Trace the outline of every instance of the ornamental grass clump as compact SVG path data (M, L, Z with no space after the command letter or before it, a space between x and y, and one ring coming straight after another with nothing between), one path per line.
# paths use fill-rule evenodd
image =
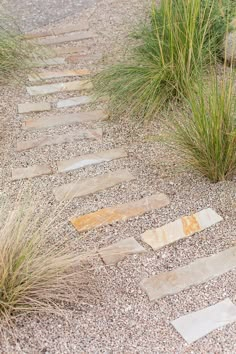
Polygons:
M219 78L215 76L212 83L206 87L203 83L199 83L197 91L189 96L188 100L189 110L179 119L174 119L172 123L172 136L174 149L178 152L183 164L189 167L210 179L212 182L216 182L231 179L236 172L236 105L232 71L230 77Z
M175 98L179 99L187 96L192 89L198 77L203 74L222 52L222 45L230 11L226 11L226 5L222 6L221 2L217 0L162 0L159 8L153 4L149 26L145 25L136 35L138 44L131 51L129 57L123 62L106 68L96 76L94 80L97 97L104 96L109 98L111 111L117 114L127 112L142 119L153 117L167 102Z
M82 263L86 257L71 251L67 246L59 241L55 242L55 231L52 225L54 221L54 216L42 218L38 216L39 204L36 208L36 206L13 210L1 221L0 230L0 319L5 320L9 323L15 316L30 312L41 311L57 311L60 307L60 303L71 303L74 301L79 301L79 297L86 288L88 280L88 273L85 277L82 267ZM76 300L72 297L75 290L77 291ZM2 215L5 210L1 210Z

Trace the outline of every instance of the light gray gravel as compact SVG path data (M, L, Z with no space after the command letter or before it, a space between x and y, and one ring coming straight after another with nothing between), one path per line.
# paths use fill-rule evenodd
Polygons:
M64 318L48 315L32 315L16 321L18 341L0 338L0 353L71 353L165 353L169 354L184 353L236 353L236 323L216 331L188 346L170 324L173 319L213 304L228 297L235 303L236 299L236 272L230 272L204 284L151 303L139 286L140 281L145 277L186 265L196 259L214 254L234 245L236 237L236 180L214 184L194 173L183 171L177 162L177 157L160 142L151 142L146 138L159 133L160 125L157 120L145 126L139 126L123 117L122 123L96 122L92 126L104 128L104 141L82 141L61 146L46 147L16 154L14 147L17 139L35 138L47 134L67 133L73 129L73 125L32 132L22 131L19 122L24 118L16 114L17 104L27 102L52 101L78 95L71 93L63 93L41 98L29 98L24 87L1 88L1 136L0 148L1 164L1 189L11 201L26 182L11 181L11 167L24 167L35 164L51 163L54 169L56 160L69 159L76 155L96 152L122 146L127 148L130 157L63 174L57 174L32 180L31 185L32 193L42 200L48 214L58 206L52 195L53 187L124 168L128 168L136 177L135 180L96 194L74 200L65 207L59 221L68 219L72 216L86 213L105 207L128 202L160 191L167 194L171 201L168 207L152 212L125 222L121 222L84 233L83 238L68 224L62 227L54 226L54 238L61 242L66 241L73 250L83 251L96 249L129 237L135 237L147 250L147 254L128 257L117 266L106 267L99 258L90 261L96 277L95 285L98 294L87 301L65 309ZM67 65L67 69L78 68L97 69L120 55L119 48L125 51L124 40L129 43L126 29L140 18L144 18L147 0L142 3L138 0L101 0L97 6L84 10L83 15L89 19L91 29L99 33L96 42L88 40L82 45L90 45L89 53L103 52L104 56L101 61L85 62L80 65ZM215 209L225 220L213 227L193 236L175 243L155 252L141 242L140 235L148 229L161 226L178 218L183 215L191 214L207 207ZM75 112L92 108L90 106L69 108L66 112ZM27 115L31 118L42 117L52 113L45 112ZM91 124L77 124L82 128L91 127ZM76 18L66 19L66 23L76 21Z

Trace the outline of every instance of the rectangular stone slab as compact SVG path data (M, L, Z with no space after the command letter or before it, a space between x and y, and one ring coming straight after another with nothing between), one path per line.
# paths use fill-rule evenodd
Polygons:
M176 241L190 236L197 232L199 232L223 220L212 208L208 208L190 216L185 216L171 223L165 225L159 228L146 231L141 235L142 241L146 243L150 246L155 250L157 250L163 247Z
M168 295L172 295L178 293L183 290L198 285L214 278L234 269L236 266L236 246L209 257L200 258L189 264L187 266L181 267L169 272L165 272L145 279L140 283L141 288L147 293L149 298L151 301L156 300Z
M33 74L29 75L28 78L30 82L35 82L43 80L55 79L59 78L68 77L83 76L91 74L89 73L91 72L87 69L80 69L76 70L72 70L52 71L43 71Z
M38 59L37 61L33 62L33 67L45 67L50 66L63 65L67 63L66 58L62 57L54 57L56 58L42 59ZM32 63L31 64L32 66Z
M16 152L17 151L19 152L29 150L35 148L42 148L40 147L55 145L69 143L74 142L78 140L89 139L95 140L96 139L101 139L102 137L102 128L92 129L78 129L78 128L69 133L60 135L53 135L55 136L47 135L38 139L34 139L25 141L21 141L17 142Z
M96 110L98 111L78 112L78 113L55 115L50 116L33 120L27 120L22 123L22 128L27 130L32 129L41 129L55 127L53 126L67 125L75 123L86 123L90 121L97 121L105 119L107 116L104 111L100 110Z
M16 168L12 169L12 179L15 180L31 178L40 176L45 175L49 175L53 173L52 169L50 165L45 164L43 165L38 165L30 166L26 168Z
M80 156L78 156L68 160L58 161L57 163L58 171L61 172L66 172L85 167L86 166L108 162L116 159L123 158L128 156L127 152L124 149L120 148L115 148L117 149L113 149L92 154L88 154Z
M60 92L66 92L75 91L88 90L92 89L93 86L91 82L87 80L81 80L77 81L73 81L64 83L65 82L52 84L35 86L28 87L26 88L28 93L32 96L41 95L47 95Z
M22 113L39 112L47 111L51 110L51 104L46 102L40 102L36 103L30 103L18 104L18 113Z
M147 251L132 237L131 238L127 238L105 248L102 248L99 252L100 255L106 265L114 265L126 258L129 255L143 253Z
M39 39L41 40L37 41L37 44L42 45L51 45L65 43L69 42L76 41L84 40L93 38L97 35L96 34L90 31L86 31L82 32L77 32L61 35L53 37L46 38L44 39Z
M56 103L56 107L59 108L66 108L78 106L84 105L89 103L92 102L92 97L88 96L81 96L77 97L74 97L66 99L60 100Z
M75 32L83 30L88 30L89 28L89 26L88 21L84 21L84 20L76 24L70 24L49 30L44 31L40 32L33 32L25 34L24 37L26 39L33 39L45 37L58 35L67 33L71 32Z
M232 323L236 321L236 307L229 298L228 298L214 305L192 313L188 314L177 319L171 322L174 327L185 340L189 344L190 344L201 338L205 336L214 330L222 327Z
M166 206L170 203L168 198L165 194L159 193L154 194L154 195L143 198L140 200L130 202L125 204L112 207L108 208L101 209L95 212L77 217L73 218L70 220L74 227L80 232L87 231L93 229L99 228L99 227L119 221L124 221L129 218L141 215L152 210L158 209Z
M62 201L71 200L76 197L80 197L92 194L112 187L118 184L131 181L136 178L127 170L125 168L124 170L120 170L106 174L84 180L74 183L66 184L54 189L55 196L58 201Z

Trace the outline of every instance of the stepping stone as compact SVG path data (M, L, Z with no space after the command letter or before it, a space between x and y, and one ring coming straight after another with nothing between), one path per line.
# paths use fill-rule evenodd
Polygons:
M57 201L62 201L71 200L76 197L80 197L88 195L105 190L114 186L121 183L128 182L135 179L135 178L129 171L125 169L126 170L120 170L106 174L84 180L74 183L66 184L54 189L54 193Z
M78 81L74 81L63 83L50 84L46 85L36 86L26 87L27 91L31 96L42 95L46 95L61 92L79 91L84 90L88 90L92 89L93 86L91 82L87 80L80 80Z
M114 265L126 258L129 255L138 254L146 252L146 251L132 236L131 238L127 238L105 248L102 248L99 252L100 255L106 265Z
M181 317L171 322L174 327L180 334L185 340L189 344L190 344L212 332L214 330L222 327L232 323L236 321L236 307L229 298L228 298L212 306L210 306L199 311L194 312Z
M96 36L96 34L90 31L86 31L82 32L76 32L62 35L55 37L51 37L43 39L40 39L37 43L40 45L51 45L65 43L74 41L78 41L83 40L90 39Z
M58 171L62 173L62 172L66 172L74 170L85 167L86 166L98 164L105 162L108 162L116 159L123 158L128 156L127 152L123 149L121 148L117 148L92 154L88 154L80 156L75 157L71 159L57 162Z
M17 142L16 152L17 151L19 152L29 150L35 148L42 148L40 147L55 145L69 143L79 140L86 139L97 139L102 138L102 128L86 130L84 130L80 128L80 129L73 130L72 132L66 134L60 135L53 135L55 136L48 135L43 137L39 139L35 139L24 141Z
M158 209L166 206L169 204L169 200L166 194L158 193L151 196L143 198L137 201L133 201L125 204L112 207L108 208L101 209L95 212L89 214L83 215L77 218L76 217L71 219L71 222L76 229L80 232L86 231L98 228L102 226L110 224L121 220L124 221L129 218L141 215L152 210Z
M25 34L24 37L26 39L34 39L44 37L52 36L73 32L84 30L88 30L89 29L89 25L87 21L82 21L77 24L70 24L63 26L59 28L55 28L52 30L45 31L39 32L34 32Z
M90 73L90 71L86 69L81 69L77 70L71 70L53 71L44 71L33 74L28 77L30 82L36 82L42 80L54 79L66 77L82 76L89 75Z
M198 259L184 267L181 267L169 272L160 273L160 274L143 280L140 285L143 290L147 292L148 296L151 301L156 300L168 295L172 295L177 293L192 286L196 286L212 279L234 269L236 266L236 246L211 256Z
M50 66L63 65L67 63L66 58L62 57L54 57L56 58L51 58L43 60L44 59L38 59L37 61L33 62L33 67L43 67Z
M190 216L185 216L173 222L156 229L149 230L145 232L141 235L142 241L146 243L151 246L155 251L163 247L176 241L190 236L197 232L199 232L223 220L212 208L208 208Z
M43 165L38 165L30 166L26 168L16 168L12 169L12 178L13 180L26 179L40 176L45 175L49 175L53 173L52 169L50 165L45 164Z
M22 128L25 129L37 129L50 128L56 126L73 124L74 123L86 123L91 121L95 121L104 120L107 116L104 111L100 110L95 111L81 112L69 114L54 115L43 118L41 118L33 120L32 119L24 121L22 124Z
M18 113L22 113L39 112L47 111L51 110L51 104L46 102L41 102L37 103L30 103L18 104Z
M77 97L73 97L68 99L59 100L56 105L57 108L66 108L78 106L90 103L92 101L92 97L88 96L81 96Z

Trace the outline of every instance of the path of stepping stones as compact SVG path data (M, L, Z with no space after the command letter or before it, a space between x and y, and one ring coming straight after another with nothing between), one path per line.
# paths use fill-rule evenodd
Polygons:
M65 48L56 47L54 51L54 58L37 61L34 67L44 67L29 76L29 84L26 89L30 96L40 96L63 92L75 92L76 96L53 102L27 102L18 105L18 113L22 115L37 112L50 111L50 115L43 118L34 119L24 118L22 125L23 130L33 131L84 122L92 124L106 119L106 113L100 110L75 113L53 113L54 109L82 106L91 102L90 94L92 87L89 77L90 72L87 68L76 70L63 70L63 65L69 62L75 63L80 60L83 47L70 46ZM147 252L151 252L150 247L156 252L161 248L182 239L193 235L222 221L222 217L209 207L195 214L182 217L157 229L147 230L141 235L143 246L134 237L129 237L99 250L98 253L106 265L115 265L129 255ZM151 301L159 299L164 296L174 294L190 287L207 281L235 268L236 264L236 246L206 258L198 259L184 267L158 274L142 280L140 286L147 294ZM70 222L76 229L80 233L106 225L136 217L155 209L163 208L171 202L165 194L157 191L154 195L124 204L105 208L86 215L81 215L71 218ZM188 343L195 341L216 328L236 321L236 306L227 299L215 305L172 321L173 325ZM57 172L53 171L50 164L35 165L24 168L13 168L12 173L12 180L38 177L55 173L64 173L89 166L127 157L127 152L122 146L115 149L101 151L91 154L76 156L70 159L56 162ZM55 187L53 192L57 201L70 200L105 190L109 194L109 188L122 183L132 183L135 177L130 170L126 169L86 179ZM78 42L96 37L90 29L86 21L76 25L72 25L52 31L33 33L25 35L26 40L37 40L39 45L48 45L52 46L64 43ZM86 139L102 139L103 132L101 128L82 129L77 127L71 129L70 133L58 135L44 135L40 138L17 141L16 149L18 153L39 147L58 144L64 144ZM69 78L73 81L50 83L46 80L65 79ZM48 70L47 66L59 65L60 71ZM80 91L87 92L87 95L78 95ZM85 58L89 55L84 53Z

